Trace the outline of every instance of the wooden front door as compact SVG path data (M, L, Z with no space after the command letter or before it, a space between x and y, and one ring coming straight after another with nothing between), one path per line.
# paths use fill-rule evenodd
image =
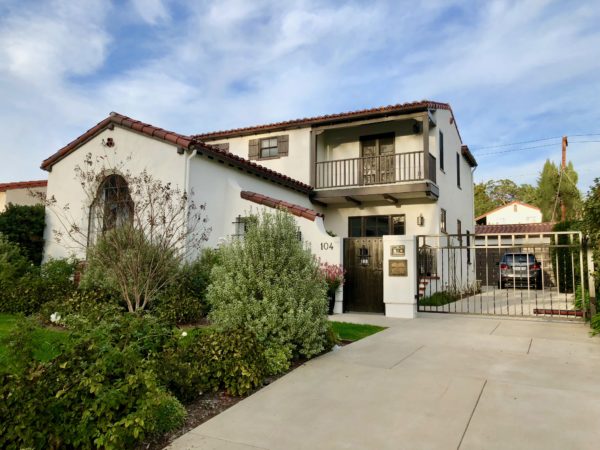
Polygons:
M344 265L346 272L346 280L344 286L344 303L346 311L384 313L385 309L383 298L383 243L381 237L372 237L366 238L361 237L344 239Z

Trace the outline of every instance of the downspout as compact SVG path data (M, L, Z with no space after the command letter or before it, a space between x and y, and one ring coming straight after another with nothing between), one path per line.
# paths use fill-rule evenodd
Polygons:
M194 146L190 146L191 152L185 158L184 184L185 193L187 197L185 208L185 214L184 218L185 222L185 230L188 230L189 216L189 204L191 200L190 183L191 185L190 176L190 167L192 158L197 155L197 150ZM187 252L187 241L186 243L186 247L184 250L184 256Z

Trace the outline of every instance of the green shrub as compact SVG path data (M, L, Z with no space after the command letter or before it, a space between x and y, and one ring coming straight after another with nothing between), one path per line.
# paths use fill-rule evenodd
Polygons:
M152 311L158 316L174 324L187 324L196 323L206 315L207 307L205 300L206 291L210 282L210 274L213 267L218 261L218 250L206 249L198 260L184 265L180 268L176 279L162 290L151 306Z
M68 297L48 302L42 305L37 316L39 320L46 324L53 323L56 325L62 325L69 321L78 320L83 320L92 323L110 319L110 318L125 312L123 304L117 301L104 291L100 290L76 289ZM52 314L56 319L58 314L58 320L51 320Z
M207 300L211 308L209 319L218 327L226 329L247 328L254 332L261 343L270 351L269 355L279 355L279 359L269 367L280 372L285 367L281 363L281 355L296 356L311 357L324 351L324 338L327 331L327 309L326 284L319 272L319 265L309 250L298 239L297 227L292 215L279 211L273 214L266 212L250 221L244 239L238 239L220 248L221 263L214 267L211 276L211 284L208 289Z
M419 300L419 304L423 306L441 306L457 301L460 297L457 295L447 291L438 291L431 295L432 296L425 297Z
M591 318L591 322L590 324L592 329L591 334L594 335L600 334L600 313L598 313Z
M10 241L18 245L22 248L24 256L37 266L41 263L44 242L43 235L45 224L45 213L43 205L35 205L33 206L9 204L7 208L0 214L0 234L2 234Z
M590 306L590 298L589 291L586 290L585 295L585 299L583 298L581 284L577 284L575 292L574 305L575 309L588 311Z
M38 312L43 305L49 302L58 301L68 297L75 290L73 279L75 265L74 261L60 260L51 260L39 267L34 267L23 276L15 280L5 291L2 295L4 302L0 304L0 308L3 312L30 314Z
M213 329L192 331L188 334L176 336L156 360L156 370L164 385L182 401L187 402L195 399L204 392L215 391L222 388L232 395L243 395L260 386L266 375L266 361L263 348L252 333L246 330L237 330L221 331Z
M171 336L171 331L152 318L125 314L71 333L71 341L64 346L60 355L46 363L37 363L32 359L22 373L0 375L0 448L131 448L137 442L157 433L163 433L182 424L184 413L181 405L159 385L150 360Z

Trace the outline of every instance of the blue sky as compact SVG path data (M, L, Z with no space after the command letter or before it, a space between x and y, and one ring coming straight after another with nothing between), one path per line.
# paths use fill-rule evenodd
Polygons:
M43 178L47 175L38 168L42 160L114 111L169 129L188 134L424 99L451 103L464 141L470 147L481 165L475 172L477 182L494 177L534 183L546 157L560 162L560 138L499 148L493 146L569 135L598 134L571 138L568 154L580 176L579 187L585 191L600 172L600 141L600 129L600 4L596 1L455 1L451 0L401 1L294 1L230 0L214 1L152 0L44 1L0 0L0 157L0 182Z

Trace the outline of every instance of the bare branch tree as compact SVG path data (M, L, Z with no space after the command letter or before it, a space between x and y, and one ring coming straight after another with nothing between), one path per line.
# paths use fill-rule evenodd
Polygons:
M117 286L130 312L143 310L164 286L174 281L181 263L197 254L202 245L208 238L210 232L205 215L206 205L194 202L186 191L157 179L145 170L138 174L133 174L124 167L127 160L115 164L110 155L94 157L87 153L83 165L75 167L75 177L86 197L80 211L86 218L77 218L69 204L60 205L54 196L47 198L38 197L55 215L60 228L52 230L55 240L68 248L81 250L87 256L88 264L108 278Z

